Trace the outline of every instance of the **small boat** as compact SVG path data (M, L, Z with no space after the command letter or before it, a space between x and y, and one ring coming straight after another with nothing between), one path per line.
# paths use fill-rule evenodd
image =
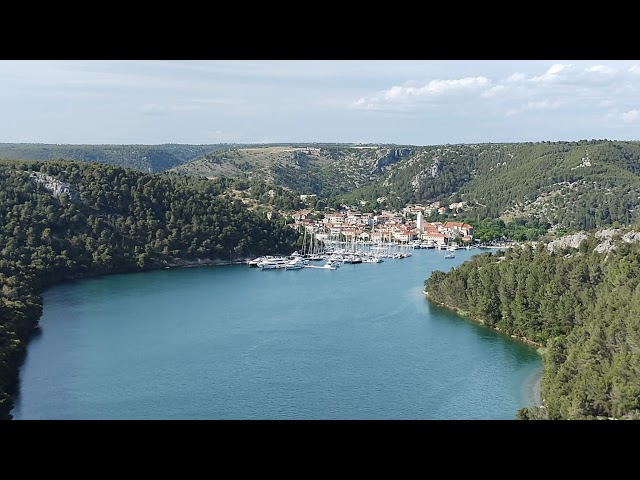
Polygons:
M450 252L444 255L445 260L446 259L450 259L455 258L455 254L452 252Z
M382 263L383 261L382 259L376 256L368 256L363 258L362 259L362 263Z

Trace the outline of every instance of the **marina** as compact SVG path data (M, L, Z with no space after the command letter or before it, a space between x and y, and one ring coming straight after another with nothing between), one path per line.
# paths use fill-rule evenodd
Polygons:
M263 270L270 270L274 269L289 270L304 268L316 268L331 269L343 264L381 263L388 259L402 259L409 258L416 249L439 250L433 242L424 244L417 242L406 244L400 244L393 242L375 244L371 242L334 242L327 242L325 246L313 252L301 253L297 251L287 256L263 256L248 261L246 265ZM445 248L448 252L444 258L455 258L454 251L458 250L459 246L452 244Z

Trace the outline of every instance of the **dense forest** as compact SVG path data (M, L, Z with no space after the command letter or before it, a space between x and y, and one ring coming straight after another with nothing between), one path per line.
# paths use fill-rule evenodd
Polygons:
M426 294L430 301L456 309L466 316L511 336L542 346L544 365L541 383L543 406L523 408L518 413L518 419L640 419L640 246L638 233L619 231L604 242L601 233L593 232L576 247L526 243L522 248L508 249L504 252L479 254L450 272L434 271L424 284Z
M13 403L11 393L16 385L19 367L24 356L28 340L37 328L42 309L41 294L45 288L60 281L110 273L137 271L185 263L242 261L263 254L290 254L299 235L282 221L272 221L247 209L241 201L224 194L231 188L224 179L214 181L166 173L153 175L106 164L64 161L22 161L2 160L0 166L0 417L8 420Z

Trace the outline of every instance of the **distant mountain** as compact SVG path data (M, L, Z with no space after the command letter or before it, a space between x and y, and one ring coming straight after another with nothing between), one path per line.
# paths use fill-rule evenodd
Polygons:
M294 144L290 145L278 145L244 146L207 153L203 157L175 166L171 170L177 173L205 176L209 178L226 177L250 180L257 180L306 194L313 194L323 197L347 193L353 190L370 184L383 175L392 165L410 157L415 147L400 147L393 145Z
M176 144L154 145L79 145L57 144L31 144L5 143L0 145L0 159L15 160L69 160L110 164L145 172L161 172L199 157L207 153L222 149L230 149L230 144L208 145L180 145Z

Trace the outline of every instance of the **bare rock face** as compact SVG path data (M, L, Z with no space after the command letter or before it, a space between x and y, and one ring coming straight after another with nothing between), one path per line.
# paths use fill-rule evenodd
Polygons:
M547 248L550 252L557 251L570 247L571 248L577 248L582 241L588 238L588 235L584 232L580 232L575 234L566 236L552 241L547 244Z
M436 178L438 175L441 169L441 163L439 159L436 159L430 168L430 174L432 178Z
M614 235L619 232L615 229L611 228L610 229L606 229L596 232L595 237L602 241L595 247L594 252L599 253L607 253L615 249L614 240L613 242Z
M596 231L595 236L600 242L593 250L597 253L607 253L615 249L615 239L618 238L627 243L636 243L640 242L640 232L632 231L624 233L619 229L611 228ZM549 243L547 247L549 251L558 251L566 247L577 248L581 242L587 238L587 234L583 232L560 238Z
M618 236L624 243L636 243L640 242L640 232L632 231L624 233L617 229L606 229L596 233L596 237L603 241L597 245L594 251L600 253L605 252L609 252L615 249L615 237Z
M396 149L390 149L386 155L377 160L375 168L380 173L384 167L391 164L396 163L403 157L410 153L410 149L406 148L400 148Z
M76 200L80 197L77 190L67 183L61 181L51 176L38 172L32 172L30 175L30 179L35 182L43 185L53 196L57 198L64 193L68 194L71 199Z
M594 252L599 253L607 253L614 249L615 249L614 243L611 239L606 239L594 248Z
M628 243L635 243L640 242L640 232L631 231L631 232L626 233L622 236L622 240Z

